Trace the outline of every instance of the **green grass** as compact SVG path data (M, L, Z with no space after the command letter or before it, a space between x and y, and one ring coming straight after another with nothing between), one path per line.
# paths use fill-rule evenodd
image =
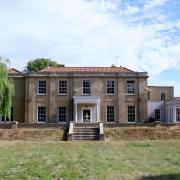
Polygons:
M90 179L94 180L98 179L140 179L144 180L155 179L180 179L180 140L166 140L162 141L135 141L113 142L73 142L51 141L0 141L0 179L67 179L71 180L74 179Z

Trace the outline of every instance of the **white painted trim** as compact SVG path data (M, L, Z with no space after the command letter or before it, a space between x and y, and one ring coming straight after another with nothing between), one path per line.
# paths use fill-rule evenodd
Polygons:
M115 123L115 106L113 105L106 105L106 115L105 113L106 119L106 123L112 124ZM112 122L108 122L107 119L107 107L109 106L113 106L114 108L114 121Z
M134 104L135 110L135 121L133 122L128 122L128 105L127 106L127 123L130 124L135 124L137 121L136 114L137 116L136 110L136 106ZM134 105L129 105L129 106L133 106Z
M82 96L90 96L91 94L91 80L82 80ZM86 81L90 81L90 93L88 94L84 94L83 91L83 82Z
M37 80L36 90L36 94L39 96L44 96L48 94L48 88L47 87L48 83L47 85L47 80L43 79L41 80ZM39 81L46 81L46 93L39 93Z
M67 90L68 92L68 84L67 80L58 80L58 95L61 96L67 96L68 95ZM61 93L59 93L59 85L60 81L66 81L66 93L65 94Z
M106 91L105 89L106 92L107 97L108 95L112 96L115 95L115 80L114 80L108 79L110 80L106 80ZM114 81L114 93L107 93L107 81Z
M38 107L45 107L46 109L47 112L47 110L46 106L37 106L37 111L36 116L37 120L36 118L36 123L41 124L46 123L46 112L45 113L45 121L43 122L39 122L38 119Z

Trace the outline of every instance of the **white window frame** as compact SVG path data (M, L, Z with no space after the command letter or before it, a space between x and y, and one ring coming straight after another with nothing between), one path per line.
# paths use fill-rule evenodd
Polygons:
M46 112L47 110L46 106L38 106L37 109L37 123L41 123L39 124L43 123L46 123ZM45 121L40 121L38 120L39 114L38 108L40 107L45 107Z
M115 93L115 81L113 80L107 80L106 83L106 95L114 95ZM108 89L111 90L113 89L113 93L108 93ZM108 88L108 83L109 81L111 86L109 87ZM113 87L112 85L113 82Z
M61 95L67 95L67 84L67 80L59 80L58 87L58 94ZM66 92L66 93L60 93L60 87L60 82L66 82L66 87L61 87L62 88L64 88Z
M66 123L67 121L67 107L65 106L59 106L58 109L58 123ZM60 110L59 112L60 108L65 108L65 112L64 117L65 115L65 121L60 121Z
M82 83L82 95L85 95L90 96L91 94L91 80L83 80ZM84 87L84 82L86 81L90 83L90 88L89 86L90 93L84 93L84 88L88 88L86 87Z
M46 80L38 80L37 90L37 94L40 95L46 95L47 94L47 81ZM39 90L40 89L39 84L41 81L42 81L46 82L46 88L45 86L46 93L40 93Z
M111 105L107 105L109 106L106 106L106 122L109 123L115 123L115 106ZM113 110L114 115L113 113L114 118L113 121L108 121L108 107L113 107L114 111Z
M136 84L135 80L127 80L126 83L126 89L127 93L125 94L130 95L135 95L136 91ZM134 85L132 86L127 86L129 85ZM132 91L132 92L131 93L131 91Z
M127 114L128 120L127 118L128 123L132 124L136 123L136 106L132 105L128 105L127 108ZM134 107L134 121L129 121L129 107ZM132 114L132 113L131 112L131 114Z

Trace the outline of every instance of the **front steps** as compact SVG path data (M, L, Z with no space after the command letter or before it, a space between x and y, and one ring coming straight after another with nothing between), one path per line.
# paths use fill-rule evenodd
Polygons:
M74 141L79 140L81 141L86 140L84 141L89 140L104 140L104 133L101 131L103 131L103 127L102 124L100 129L100 123L77 123L71 122L70 124L68 136L68 141Z

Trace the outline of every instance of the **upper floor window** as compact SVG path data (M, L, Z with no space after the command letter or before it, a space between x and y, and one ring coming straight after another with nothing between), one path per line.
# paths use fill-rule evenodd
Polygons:
M59 107L59 122L66 122L66 107Z
M161 93L161 100L165 100L165 93Z
M46 94L46 81L45 80L42 80L38 81L38 94Z
M89 80L84 80L83 83L83 95L90 95L91 93L91 81Z
M67 93L67 81L66 81L62 80L64 81L59 81L59 94L62 95L66 95Z
M106 88L107 94L114 94L114 80L107 80Z
M114 106L107 106L107 122L114 122Z
M128 122L133 123L131 122L135 122L135 106L128 106Z
M127 94L134 94L135 92L135 81L131 80L132 81L128 80L127 83Z
M37 122L45 122L46 120L46 107L44 106L40 106L38 107L37 118Z
M160 120L160 109L155 109L155 118L156 120Z

